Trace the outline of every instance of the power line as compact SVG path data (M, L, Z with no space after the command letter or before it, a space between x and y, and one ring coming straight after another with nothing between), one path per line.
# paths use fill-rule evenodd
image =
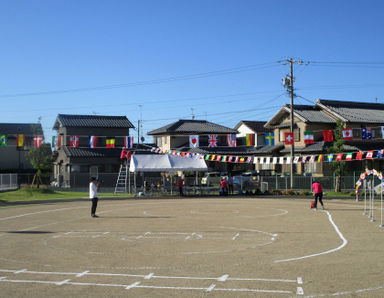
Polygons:
M112 89L125 88L139 86L158 84L180 81L199 79L205 78L232 74L236 73L245 72L274 67L278 66L274 60L273 62L269 62L225 69L223 69L206 72L176 76L166 78L147 80L128 83L106 85L90 87L75 88L55 90L20 93L10 94L6 94L0 95L0 98L11 97L24 97L42 95L48 95L70 93L97 91Z

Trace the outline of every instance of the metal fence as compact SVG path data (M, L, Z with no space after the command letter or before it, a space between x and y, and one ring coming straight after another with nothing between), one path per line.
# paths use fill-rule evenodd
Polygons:
M324 190L335 190L335 183L336 179L335 176L311 177L313 176L295 176L293 190L307 190L311 191L311 187L314 180L316 180L320 182ZM267 182L269 190L275 189L280 190L290 190L290 177L288 176L283 177L277 175L275 176L265 176L261 177L261 182ZM342 176L341 181L341 189L344 191L353 191L355 188L355 184L360 176L352 175L354 176Z
M18 190L18 174L0 174L0 191Z
M151 174L140 174L136 176L136 182L132 173L127 181L127 192L133 193L137 192L152 193L175 193L179 191L177 186L179 179L178 177L167 177ZM335 190L335 176L314 177L310 176L300 176L298 175L294 177L294 190L306 190L311 191L312 182L316 179L322 184L324 191ZM209 187L201 184L201 178L191 177L185 177L184 182L184 188L186 193L204 194L213 193L217 193L219 188L219 184ZM260 176L260 185L264 185L269 190L290 190L290 176L283 176L276 175L272 176ZM91 176L87 173L71 173L70 178L70 188L65 188L69 190L88 191L89 180ZM117 173L99 173L98 177L104 181L102 188L102 192L113 192L115 187L118 175ZM360 176L356 174L349 176L343 176L341 180L341 189L344 191L354 191L355 185ZM234 189L235 193L240 193L245 191L242 184L235 184Z

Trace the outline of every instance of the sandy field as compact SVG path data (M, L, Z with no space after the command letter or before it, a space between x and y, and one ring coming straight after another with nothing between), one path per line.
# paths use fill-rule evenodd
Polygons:
M384 297L384 228L380 227L380 203L376 202L374 212L376 222L371 222L364 213L364 203L351 200L325 200L325 210L312 211L309 207L311 199L245 198L211 198L111 200L106 199L100 200L97 212L100 218L91 218L90 213L91 201L65 202L0 208L0 297L326 297L330 296L353 297Z

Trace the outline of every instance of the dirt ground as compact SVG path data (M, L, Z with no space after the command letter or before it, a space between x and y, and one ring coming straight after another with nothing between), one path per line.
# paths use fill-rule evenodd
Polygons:
M117 201L105 199L99 202L97 213L101 217L93 219L90 215L90 202L65 202L4 208L0 209L0 297L7 297L321 297L332 296L355 297L384 297L384 228L380 227L380 203L376 203L374 214L377 222L371 222L367 215L363 215L364 202L337 200L325 200L326 210L309 210L309 199L277 199L221 198L194 199L144 199Z

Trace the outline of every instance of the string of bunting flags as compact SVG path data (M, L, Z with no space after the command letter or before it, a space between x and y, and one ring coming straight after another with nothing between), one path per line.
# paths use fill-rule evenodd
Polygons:
M273 156L260 157L250 156L240 156L216 154L210 154L194 153L175 150L163 150L160 148L152 147L151 152L162 154L168 154L185 158L200 158L209 161L235 163L251 163L258 164L256 163L265 164L290 164L291 160L290 156L279 156L281 157ZM374 150L354 152L344 153L337 153L323 154L299 156L293 156L293 164L304 163L315 163L339 161L369 160L376 159L380 159L384 158L384 149L379 150Z

